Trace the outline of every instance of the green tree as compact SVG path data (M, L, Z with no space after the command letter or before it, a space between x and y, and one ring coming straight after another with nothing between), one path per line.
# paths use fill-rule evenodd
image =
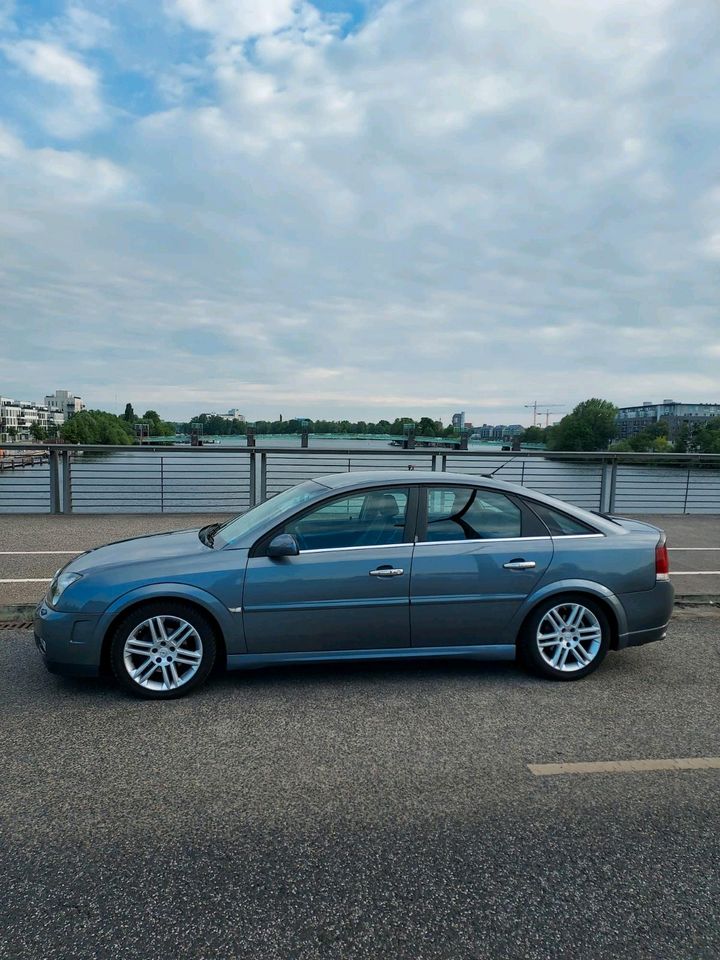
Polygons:
M76 414L61 427L61 439L65 442L91 445L96 444L125 445L131 442L125 420L105 411L91 410L83 410Z
M536 425L525 428L525 429L522 435L522 441L528 443L540 443L545 441L546 435L546 429L539 426Z
M31 437L37 442L42 442L48 438L48 433L38 421L31 424L30 431Z
M559 451L601 451L606 450L616 431L617 408L611 402L596 398L592 398L578 404L569 415L565 416L559 423L548 430L548 449Z
M701 426L695 426L691 428L685 428L681 433L681 437L684 441L685 449L690 452L713 453L720 453L720 418L714 418L707 421ZM676 443L676 449L680 446Z
M123 418L126 422L130 423L134 423L135 419L134 411L131 403L127 403L124 410Z
M430 418L425 416L420 418L417 427L417 434L421 436L430 437L434 437L436 434L436 422Z

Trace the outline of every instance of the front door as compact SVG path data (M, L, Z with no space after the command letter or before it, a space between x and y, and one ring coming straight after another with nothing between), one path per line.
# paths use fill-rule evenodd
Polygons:
M516 638L507 636L507 628L513 616L525 599L536 587L549 565L553 552L552 540L536 518L518 499L498 491L468 486L439 485L422 490L418 542L415 547L411 583L411 630L413 646L458 646L513 643Z
M408 488L393 487L356 492L324 501L272 531L272 536L285 532L297 538L300 555L275 559L265 555L267 539L251 552L247 565L243 598L243 614L248 653L269 653L396 648L410 646L409 593L412 542L408 542L410 517L414 523L415 501Z

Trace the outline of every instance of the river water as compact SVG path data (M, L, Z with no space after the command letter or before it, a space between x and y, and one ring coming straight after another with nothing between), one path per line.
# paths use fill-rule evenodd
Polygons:
M87 453L73 457L71 464L72 511L79 513L109 513L202 512L225 514L247 510L253 489L249 454L227 448L244 445L244 437L224 437L200 450L181 449L125 450L110 454ZM299 436L257 437L257 444L268 451L263 459L257 452L254 473L255 496L271 496L294 484L310 478L344 471L432 468L432 454L420 448L408 452L390 445L390 438L358 438L341 435L327 437L311 436L309 449L301 453ZM459 472L477 476L489 473L592 510L601 508L602 470L601 464L560 461L542 457L512 456L493 443L470 443L468 455L449 452L435 457L435 469ZM616 474L615 513L720 513L720 470L620 464ZM47 512L49 508L49 468L46 464L0 473L0 513ZM273 448L295 448L297 452L274 452Z

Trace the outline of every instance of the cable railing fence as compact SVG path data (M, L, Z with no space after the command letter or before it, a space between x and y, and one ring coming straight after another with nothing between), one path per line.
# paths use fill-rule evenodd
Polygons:
M276 446L251 447L219 444L213 447L169 446L90 446L55 444L6 444L7 455L17 459L21 450L25 464L17 469L0 470L0 513L238 513L304 480L332 473L389 470L433 470L440 476L447 471L477 477L489 474L594 511L623 514L661 513L720 514L720 455L690 454L568 453L540 451L515 452L363 447L331 448Z

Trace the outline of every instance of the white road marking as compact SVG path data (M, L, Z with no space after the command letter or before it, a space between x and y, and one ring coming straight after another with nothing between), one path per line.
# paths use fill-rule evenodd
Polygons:
M595 762L528 764L529 769L535 776L547 776L567 774L622 773L635 773L651 771L720 769L720 757L699 757L692 758L654 759Z
M0 584L30 583L50 583L52 580L52 578L24 578L22 579L0 579Z
M67 550L65 551L0 551L0 555L5 556L45 555L78 555L84 551L72 550Z

